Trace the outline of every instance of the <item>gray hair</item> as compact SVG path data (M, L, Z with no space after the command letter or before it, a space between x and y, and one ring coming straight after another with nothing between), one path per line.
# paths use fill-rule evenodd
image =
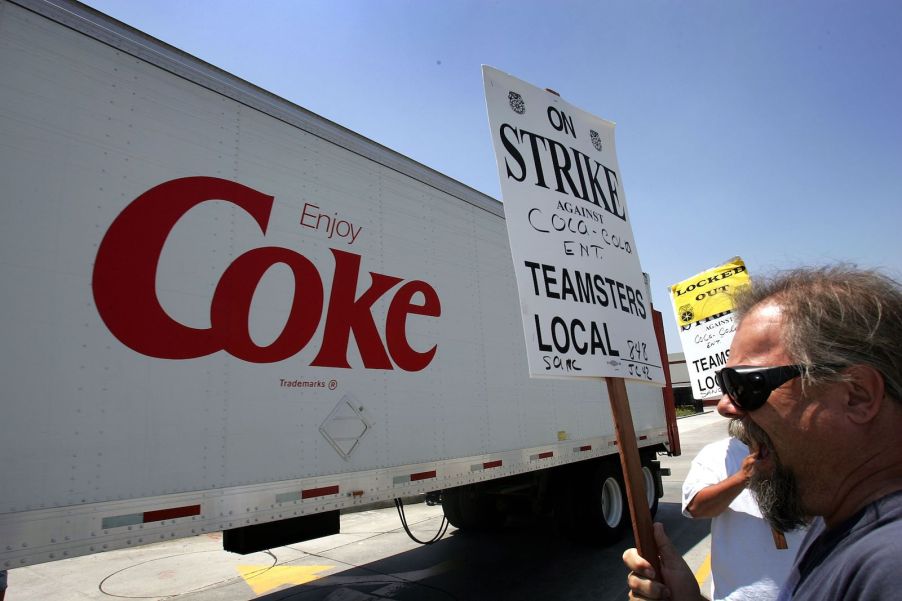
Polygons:
M758 305L771 302L781 307L785 316L785 325L782 335L783 346L791 359L805 367L804 384L814 386L824 382L845 380L841 370L845 367L858 364L868 365L880 372L884 378L886 394L898 402L902 402L902 284L874 270L864 270L848 264L824 267L795 269L779 273L772 278L754 279L753 284L734 293L734 311L738 320Z

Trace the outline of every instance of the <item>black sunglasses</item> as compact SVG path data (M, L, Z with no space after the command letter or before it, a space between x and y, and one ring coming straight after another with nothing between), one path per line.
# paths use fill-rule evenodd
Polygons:
M771 367L741 366L724 368L715 372L715 381L724 393L728 395L737 406L746 411L753 411L764 405L772 391L801 374L804 368L800 364Z

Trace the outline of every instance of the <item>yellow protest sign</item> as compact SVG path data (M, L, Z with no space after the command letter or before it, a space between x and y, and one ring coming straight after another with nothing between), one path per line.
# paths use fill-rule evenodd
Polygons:
M749 276L742 258L735 257L726 263L700 273L670 287L674 307L679 326L684 326L733 309L731 294L741 287L749 284Z

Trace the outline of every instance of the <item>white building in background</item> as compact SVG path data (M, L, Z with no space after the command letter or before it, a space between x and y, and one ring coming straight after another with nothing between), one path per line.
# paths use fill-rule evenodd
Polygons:
M704 405L711 406L716 405L717 399L710 399L704 402L697 401L693 398L689 373L684 354L683 352L668 353L668 359L673 390L674 400L676 406L682 406L695 405L698 410Z

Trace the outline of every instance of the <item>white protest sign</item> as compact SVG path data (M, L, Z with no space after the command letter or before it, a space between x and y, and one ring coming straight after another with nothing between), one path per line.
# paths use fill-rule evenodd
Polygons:
M735 331L733 313L729 311L688 325L680 327L680 338L689 374L694 399L703 400L722 397L722 390L715 384L714 373L724 366L729 355L729 350Z
M517 282L531 377L620 377L664 384L664 376L648 298L627 208L614 145L614 125L565 102L560 97L484 65L483 70L489 119L500 177L504 208Z
M725 365L729 357L729 349L736 330L731 293L741 286L749 285L749 276L742 259L735 257L726 263L698 274L672 286L670 292L680 332L680 337L688 370L694 398L701 400L722 397L722 392L715 382L714 373Z

